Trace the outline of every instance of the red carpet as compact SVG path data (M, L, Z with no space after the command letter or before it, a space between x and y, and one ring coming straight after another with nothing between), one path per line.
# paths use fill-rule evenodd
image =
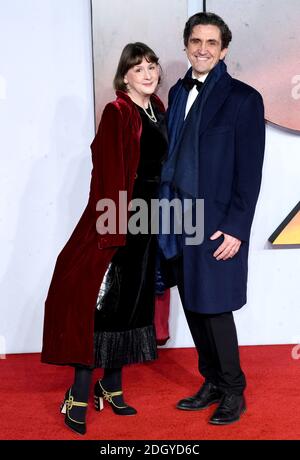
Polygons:
M300 439L300 395L299 391L300 371L300 362L291 358L292 344L281 346L261 346L241 347L241 361L249 382L246 393L248 409L241 421L226 427L209 425L207 421L215 406L203 411L193 412L178 411L175 407L176 400L195 393L201 383L196 368L196 353L194 349L160 349L158 361L146 364L127 367L124 373L124 384L126 401L138 409L138 415L130 417L116 416L109 407L97 414L92 406L92 394L87 419L87 434L81 437L73 433L64 426L63 416L59 414L59 406L66 389L70 385L73 375L72 368L46 365L39 362L39 354L8 355L6 359L0 361L1 397L0 440L43 439L55 440L79 439L112 440L183 440L238 439L253 440L293 440ZM99 370L94 375L94 381L99 375Z

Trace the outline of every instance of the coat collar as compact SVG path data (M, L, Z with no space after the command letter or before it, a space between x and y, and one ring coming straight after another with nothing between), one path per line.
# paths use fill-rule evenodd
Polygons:
M135 104L126 92L119 90L117 90L116 93L117 98L122 100L128 103L131 107L135 107ZM152 94L150 99L156 106L160 112L165 112L165 109L163 104L159 97L155 94Z
M216 84L213 90L209 96L203 108L203 112L201 122L199 134L203 133L203 132L207 127L209 123L218 111L223 104L226 99L227 98L232 86L232 77L227 73L225 73Z
M228 95L231 89L232 85L232 77L226 72L221 77L215 86L204 105L201 120L199 133L201 134L206 128L211 120L218 111L224 102ZM183 79L179 79L174 88L175 90L175 97L177 92L183 87ZM183 103L182 112L181 116L183 117L186 103L188 95L188 91L184 91ZM184 123L184 130L190 117L190 112L185 120L181 122ZM187 71L185 76L192 76L192 66ZM178 111L176 111L175 117L179 116Z

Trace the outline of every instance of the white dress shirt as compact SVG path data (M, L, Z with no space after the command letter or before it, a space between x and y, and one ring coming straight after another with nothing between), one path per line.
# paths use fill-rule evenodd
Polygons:
M188 113L199 93L197 88L196 85L190 90L188 97L186 105L185 114L185 119ZM201 82L205 83L204 82L208 75L208 73L198 78L196 77L192 71L192 78L195 78Z

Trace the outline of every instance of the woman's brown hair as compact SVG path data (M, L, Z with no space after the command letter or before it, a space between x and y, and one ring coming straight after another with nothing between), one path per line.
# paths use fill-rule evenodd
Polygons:
M124 82L124 78L130 68L140 64L144 58L149 62L153 63L158 64L159 59L152 49L143 43L139 42L134 43L130 43L125 46L122 52L114 79L113 83L116 90L127 92L127 87Z

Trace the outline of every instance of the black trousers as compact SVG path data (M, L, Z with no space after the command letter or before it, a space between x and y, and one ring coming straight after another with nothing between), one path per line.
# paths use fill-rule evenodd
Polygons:
M206 382L210 382L219 387L222 391L237 394L242 394L246 386L246 379L240 365L239 352L236 329L232 312L227 312L219 314L202 314L190 311L184 308L184 312L198 353L198 365L199 371L204 378ZM183 280L182 259L177 259L174 263L174 274L177 281L178 288L182 303L184 307L184 291Z

